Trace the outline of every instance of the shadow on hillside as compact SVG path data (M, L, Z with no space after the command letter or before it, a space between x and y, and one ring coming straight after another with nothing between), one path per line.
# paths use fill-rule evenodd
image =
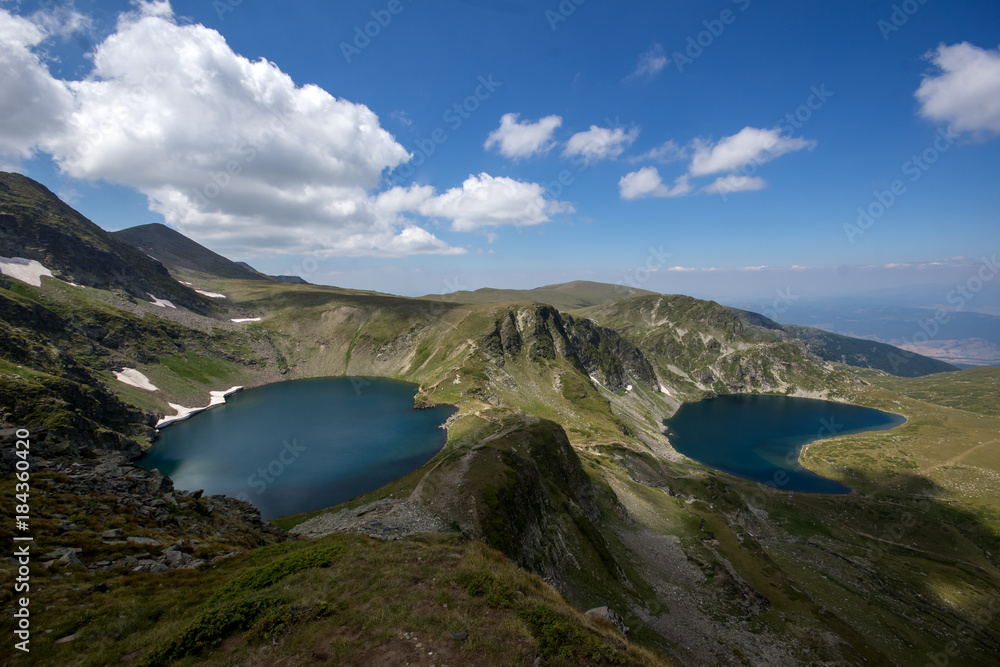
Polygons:
M648 454L615 449L633 481L662 490L671 495L701 500L723 517L733 532L758 535L758 541L791 556L810 554L806 561L816 563L825 585L834 584L849 596L814 591L817 603L853 613L870 614L863 606L853 611L843 608L844 599L864 600L866 605L889 613L894 622L873 632L873 636L889 633L936 664L1000 664L1000 517L991 509L974 510L952 501L954 493L915 473L898 477L891 488L837 495L782 491L698 466L671 463ZM853 488L875 489L879 480L863 469L847 469L843 480ZM808 585L808 580L794 575L799 586Z

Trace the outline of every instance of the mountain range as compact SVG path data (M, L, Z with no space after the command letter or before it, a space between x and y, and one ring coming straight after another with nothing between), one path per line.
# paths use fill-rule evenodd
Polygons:
M32 426L36 519L49 550L39 595L44 603L62 599L60 611L39 611L38 622L54 631L36 639L39 658L53 664L92 664L72 643L86 641L96 663L169 664L177 660L364 663L412 654L415 633L459 664L471 664L455 644L491 656L484 664L699 664L914 664L961 636L970 665L998 654L1000 632L975 620L976 609L1000 592L996 554L1000 463L985 445L996 440L1000 416L988 408L999 378L990 368L967 371L893 346L772 320L710 301L583 281L523 290L482 290L416 298L288 281L232 261L159 224L108 233L27 177L3 172L0 176L0 258L35 261L50 273L36 285L8 276L0 278L0 427ZM401 480L334 509L356 513L355 528L402 502L409 511L429 513L451 528L441 534L384 541L342 534L293 539L326 512L262 523L245 502L174 489L169 479L130 465L153 440L157 420L226 387L322 376L382 376L417 383L416 405L455 404L445 447L430 463ZM662 422L686 402L729 393L763 393L831 399L901 412L908 424L888 434L855 434L807 450L802 463L856 491L837 497L781 493L707 468L674 451ZM457 612L476 619L467 639L448 639ZM141 372L159 390L151 392L120 380L125 369ZM386 612L374 618L368 590L384 596ZM596 620L582 609L615 609ZM5 472L16 462L5 449Z

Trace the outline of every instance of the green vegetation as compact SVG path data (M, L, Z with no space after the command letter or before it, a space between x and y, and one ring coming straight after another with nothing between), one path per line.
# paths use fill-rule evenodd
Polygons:
M311 542L284 543L236 556L199 570L179 570L164 574L102 573L93 578L78 570L66 570L67 578L48 580L39 588L37 625L40 629L32 643L32 657L38 664L97 665L123 662L143 665L188 664L195 659L199 664L286 663L375 664L382 655L404 655L413 663L432 653L441 664L462 664L470 658L483 665L531 665L538 654L546 665L665 664L662 658L625 640L617 631L572 609L547 584L509 564L502 556L480 544L448 536L385 543L347 534ZM475 572L510 601L502 604L484 594L467 592L465 584ZM559 643L559 637L585 637L583 645ZM457 632L468 632L468 639L460 643L449 638ZM93 593L96 583L106 583L111 593ZM55 641L73 635L70 644ZM577 658L561 658L570 649Z
M440 664L582 664L664 664L657 650L680 662L923 664L956 641L949 665L988 664L1000 649L995 608L1000 596L1000 407L1000 371L986 368L905 379L858 367L883 368L893 350L792 328L689 297L642 293L623 295L619 287L577 282L526 291L482 291L451 298L409 299L371 292L257 279L159 229L140 228L127 236L138 246L155 236L174 276L157 296L191 297L175 278L187 276L228 299L158 310L105 274L97 258L137 263L143 280L163 279L162 267L140 253L141 260L25 180L5 178L0 213L30 222L45 214L59 237L53 248L8 247L1 253L56 259L68 239L91 249L50 267L96 288L82 289L46 278L40 288L0 279L0 415L5 425L31 424L41 443L36 453L64 464L117 449L133 456L168 403L201 404L211 389L325 375L383 376L420 383L417 405L456 404L445 449L420 470L341 506L353 508L390 495L423 505L453 525L454 533L384 542L349 534L269 545L240 518L218 518L203 498L174 505L157 489L166 519L159 523L117 506L114 489L68 493L75 476L52 469L35 474L34 527L55 545L77 549L86 564L141 554L150 547L100 537L109 528L168 544L183 530L185 554L219 561L155 575L118 567L92 570L57 561L40 573L33 657L45 664L289 663L372 664L383 658L415 662L431 653ZM713 471L676 454L662 432L662 420L684 402L723 392L760 392L825 397L898 412L909 422L891 431L836 437L808 446L803 464L856 490L842 497L783 493ZM624 616L632 644L604 622L581 616L578 610L607 604ZM121 367L138 368L161 390L147 393L112 379ZM274 521L287 529L319 512ZM262 317L259 324L234 325L230 318ZM10 477L0 481L0 493L14 493Z
M541 303L550 305L564 311L571 311L614 301L630 296L655 293L623 285L612 285L587 281L574 281L567 283L545 286L528 290L519 290L486 288L474 291L458 291L444 295L429 295L421 298L454 303L477 304L526 303Z
M842 363L855 367L880 370L900 377L916 377L957 370L953 365L942 361L897 348L888 344L841 335L815 328L797 325L783 325L756 313L734 309L729 309L754 329L761 340L789 340L800 341L807 351L827 361Z

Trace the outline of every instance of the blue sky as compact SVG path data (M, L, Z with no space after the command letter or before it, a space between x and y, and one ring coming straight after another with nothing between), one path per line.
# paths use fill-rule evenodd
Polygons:
M0 125L0 163L40 180L108 230L164 221L217 251L272 273L299 273L316 282L412 295L482 287L529 287L575 279L630 283L650 289L724 299L762 297L793 285L804 296L847 293L906 285L962 281L1000 246L1000 139L1000 5L994 2L811 3L750 0L703 2L501 1L292 3L226 0L140 3L0 2L8 65L2 116L22 119Z

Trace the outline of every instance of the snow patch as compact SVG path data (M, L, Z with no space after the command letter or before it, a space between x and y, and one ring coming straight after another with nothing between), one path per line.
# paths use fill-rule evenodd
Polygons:
M199 290L195 289L196 292L204 296L211 298L223 299L228 298L222 294Z
M601 384L597 379L597 378L592 375L589 376L589 377L596 385L601 386Z
M633 385L630 384L625 387L625 391L628 392L632 392L633 390Z
M209 405L206 407L211 407L225 403L227 397L232 395L242 390L243 386L234 386L227 390L219 391L211 391L210 394L211 399Z
M672 392L666 387L662 385L661 384L658 388L660 392L664 394L669 396L673 396Z
M12 258L0 257L0 272L8 276L37 287L41 286L41 276L53 277L51 271L36 260L31 260L24 258L16 257Z
M207 406L199 408L190 408L178 404L168 403L168 405L178 413L176 415L164 417L157 422L156 428L160 429L175 423L186 420L195 414L202 412L208 409L225 403L227 397L242 390L243 386L235 386L227 390L210 392L210 401Z
M148 391L158 391L158 388L152 384L146 376L138 370L129 368L124 368L120 371L114 371L116 378L122 383Z
M147 293L152 300L152 305L163 308L169 308L176 309L176 307L171 301L167 300L162 300L156 297L152 293Z
M181 284L188 286L192 286L192 283L185 281L177 281Z
M258 322L262 321L262 318L258 317L253 318L242 318L232 319L231 321L235 323Z

